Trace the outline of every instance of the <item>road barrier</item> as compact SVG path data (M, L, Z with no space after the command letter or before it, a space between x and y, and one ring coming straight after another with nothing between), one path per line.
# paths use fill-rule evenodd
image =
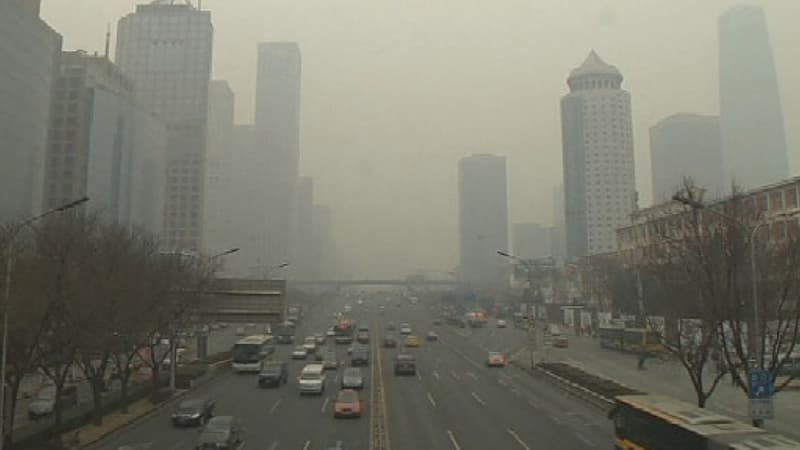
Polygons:
M391 450L388 429L388 422L385 398L385 390L383 385L382 366L379 341L376 334L376 338L372 340L374 346L372 367L371 392L370 407L371 405L370 424L371 431L370 438L370 450ZM373 324L373 329L377 330L376 324Z
M597 408L606 412L614 405L614 398L619 395L637 394L641 392L614 381L588 372L573 365L561 362L539 363L531 368L516 361L511 361L514 365L530 373L555 385L572 396L576 397Z

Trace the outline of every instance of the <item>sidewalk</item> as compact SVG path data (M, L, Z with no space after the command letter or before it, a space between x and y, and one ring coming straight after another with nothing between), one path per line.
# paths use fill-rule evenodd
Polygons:
M655 359L648 360L643 371L637 368L637 356L630 354L600 347L599 340L588 337L570 336L568 349L552 349L549 353L549 360L568 362L595 374L603 376L642 391L672 396L696 404L696 396L688 375L679 361L662 361ZM708 408L744 421L748 421L748 400L740 389L731 385L730 378L726 376L720 382L708 402ZM797 435L797 425L800 421L800 391L785 391L776 395L774 402L776 419L766 421L766 428L783 433ZM710 371L703 381L709 383L714 379Z

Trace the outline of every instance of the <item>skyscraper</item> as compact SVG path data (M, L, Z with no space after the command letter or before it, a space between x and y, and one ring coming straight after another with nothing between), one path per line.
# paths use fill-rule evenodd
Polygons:
M464 282L478 284L493 284L502 283L508 263L496 253L498 250L507 251L509 244L506 161L506 157L486 154L476 154L460 159L459 164L459 200L460 204L459 215L460 239L460 276Z
M133 83L137 99L142 105L163 117L167 123L167 189L165 201L162 240L167 248L175 250L200 250L202 237L205 146L206 142L208 95L211 69L213 32L210 13L196 9L189 1L156 0L149 4L137 6L136 12L123 17L118 24L116 57L119 65Z
M0 5L0 106L0 193L0 222L39 213L42 205L45 150L48 131L51 94L57 71L62 42L62 37L38 17L39 2L35 0L1 0ZM71 148L67 145L61 151L67 156Z
M581 66L573 70L567 80L570 91L561 101L563 158L567 256L576 257L612 251L616 249L616 229L629 223L629 215L633 211L636 199L630 94L621 88L623 77L617 68L605 62L592 50Z
M685 177L691 178L697 187L705 189L707 198L714 197L725 193L724 173L718 117L692 114L675 114L663 119L650 128L650 142L653 194L653 199L657 202L667 201L681 186Z
M786 144L781 104L774 61L763 10L755 6L737 6L726 11L719 17L719 67L720 123L722 146L727 178L745 188L752 188L774 182L789 177Z
M264 218L267 245L265 259L267 265L274 265L291 257L292 226L294 222L295 196L299 171L300 92L301 86L301 55L298 45L293 42L266 42L258 45L258 58L255 117L256 147L266 158L264 177L269 185L263 196L268 212Z
M87 206L108 221L139 226L157 233L161 231L161 223L155 220L162 217L166 136L165 127L161 119L135 103L131 83L116 65L103 55L90 55L83 51L71 51L62 53L59 72L52 100L43 200L45 208L55 208L77 198L88 196L92 201Z

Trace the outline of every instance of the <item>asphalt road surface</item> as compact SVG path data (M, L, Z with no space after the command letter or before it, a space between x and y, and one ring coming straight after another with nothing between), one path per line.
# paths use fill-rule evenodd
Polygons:
M353 304L352 316L360 323L368 323L373 344L380 341L389 323L407 322L423 341L421 347L388 349L372 344L371 366L381 358L388 437L392 450L507 450L566 449L570 450L610 448L613 436L611 423L599 412L512 367L490 369L485 365L486 349L461 335L463 330L445 326L432 326L432 313L423 305L389 303L381 314L376 306L385 302L375 300L359 306L343 298L333 298L324 304L310 308L296 335L298 342L305 336L325 331L345 304ZM299 396L295 379L304 363L289 360L290 346L279 346L275 357L290 361L289 383L278 388L264 389L257 387L256 376L249 374L226 374L190 395L208 395L217 401L216 415L238 415L245 427L245 440L240 449L276 450L325 450L339 443L344 450L365 450L370 448L371 370L364 370L366 385L361 397L367 409L360 419L333 419L333 404L343 369L329 372L324 396ZM135 425L114 434L93 448L100 450L115 450L124 444L151 442L156 450L193 450L197 429L171 427L169 418L173 408L167 407ZM394 376L391 359L399 352L413 353L417 357L418 376ZM501 350L517 341L518 337L504 343L503 329L492 333L492 344ZM436 330L440 336L439 342L424 342L424 336L430 330ZM340 362L349 362L345 346L335 346ZM399 338L399 332L390 332Z

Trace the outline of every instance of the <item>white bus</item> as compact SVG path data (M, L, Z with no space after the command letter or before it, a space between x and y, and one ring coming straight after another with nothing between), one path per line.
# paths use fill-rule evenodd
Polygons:
M232 368L237 372L260 372L262 366L262 362L268 359L270 355L274 352L273 339L271 335L261 334L263 335L254 335L243 338L234 344L232 359Z

